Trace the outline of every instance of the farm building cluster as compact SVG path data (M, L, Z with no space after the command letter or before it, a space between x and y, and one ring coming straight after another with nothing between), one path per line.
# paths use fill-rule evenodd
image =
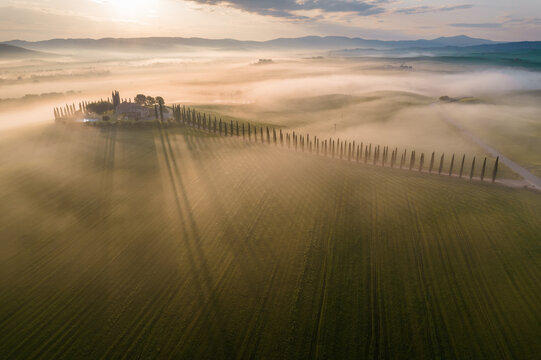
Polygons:
M139 94L134 98L134 102L130 99L121 99L118 91L112 91L112 97L105 100L101 98L99 101L89 102L85 101L74 104L68 105L54 109L54 114L56 122L68 122L72 121L86 123L124 121L151 121L158 120L165 121L171 118L171 114L169 110L165 105L162 97L152 97Z

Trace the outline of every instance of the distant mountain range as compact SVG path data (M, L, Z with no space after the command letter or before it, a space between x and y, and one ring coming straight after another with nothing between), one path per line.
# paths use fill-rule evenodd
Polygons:
M429 40L387 41L331 36L325 37L311 36L296 38L282 38L266 41L245 41L230 39L215 39L168 37L134 38L72 39L56 39L34 42L15 40L0 44L0 58L51 56L51 54L74 55L86 54L103 57L109 53L120 54L156 55L203 50L234 51L293 51L297 52L310 51L323 51L332 55L350 57L361 56L373 56L406 58L427 56L434 57L446 57L448 62L450 57L470 58L475 57L475 61L490 61L505 65L539 68L541 63L541 42L512 42L508 43L472 38L463 35L452 37L441 37Z
M20 47L12 45L6 44L0 44L0 59L5 58L25 58L40 57L49 56L49 54Z
M215 39L167 37L133 38L72 39L56 39L34 42L15 40L4 42L7 44L33 50L63 52L71 50L105 50L122 52L143 51L166 51L179 49L202 48L200 47L222 50L261 50L265 49L274 50L282 49L287 50L305 49L336 50L347 48L373 48L377 49L402 48L437 48L449 46L455 46L459 47L498 44L490 40L471 38L463 35L452 37L442 37L430 40L394 41L368 40L360 38L353 38L334 36L321 37L317 36L311 36L295 38L282 38L266 41L245 41L230 39Z

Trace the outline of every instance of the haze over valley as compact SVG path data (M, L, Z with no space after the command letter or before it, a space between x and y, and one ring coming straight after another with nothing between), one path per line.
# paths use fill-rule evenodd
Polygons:
M85 1L72 4L54 0L45 5L12 0L1 10L0 43L0 325L0 358L224 358L302 359L331 358L471 358L535 358L541 350L537 337L541 330L541 105L541 7L521 0L513 6L416 2L344 1L221 2L209 1Z

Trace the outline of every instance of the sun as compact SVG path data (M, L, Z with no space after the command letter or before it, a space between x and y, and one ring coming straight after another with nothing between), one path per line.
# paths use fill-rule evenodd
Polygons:
M140 20L147 15L152 12L155 7L158 6L158 1L146 0L111 0L106 2L115 16L133 20Z

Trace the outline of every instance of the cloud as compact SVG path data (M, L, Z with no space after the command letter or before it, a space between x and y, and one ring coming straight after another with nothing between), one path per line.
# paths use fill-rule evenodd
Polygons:
M468 28L501 28L503 24L497 23L457 23L453 24L449 25L453 27Z
M506 16L505 19L506 19L505 23L511 25L516 25L520 26L527 25L532 25L536 26L541 25L541 18L515 18L510 16Z
M384 9L378 5L390 1L388 0L374 0L370 1L352 0L229 0L225 1L221 0L187 0L205 5L226 6L261 15L295 19L310 19L310 15L299 15L299 12L304 12L314 10L330 13L351 13L356 15L365 16L377 14L384 12Z
M427 13L444 12L457 10L468 9L475 7L471 4L461 4L463 5L443 6L440 7L424 6L406 8L402 8L394 10L394 13L407 14L416 14Z
M0 38L6 40L19 39L23 38L27 40L44 40L53 37L88 37L93 35L102 36L106 34L114 33L119 30L134 31L141 28L142 23L136 22L129 22L118 19L113 20L95 17L88 15L73 15L61 14L45 10L9 7L0 7Z

